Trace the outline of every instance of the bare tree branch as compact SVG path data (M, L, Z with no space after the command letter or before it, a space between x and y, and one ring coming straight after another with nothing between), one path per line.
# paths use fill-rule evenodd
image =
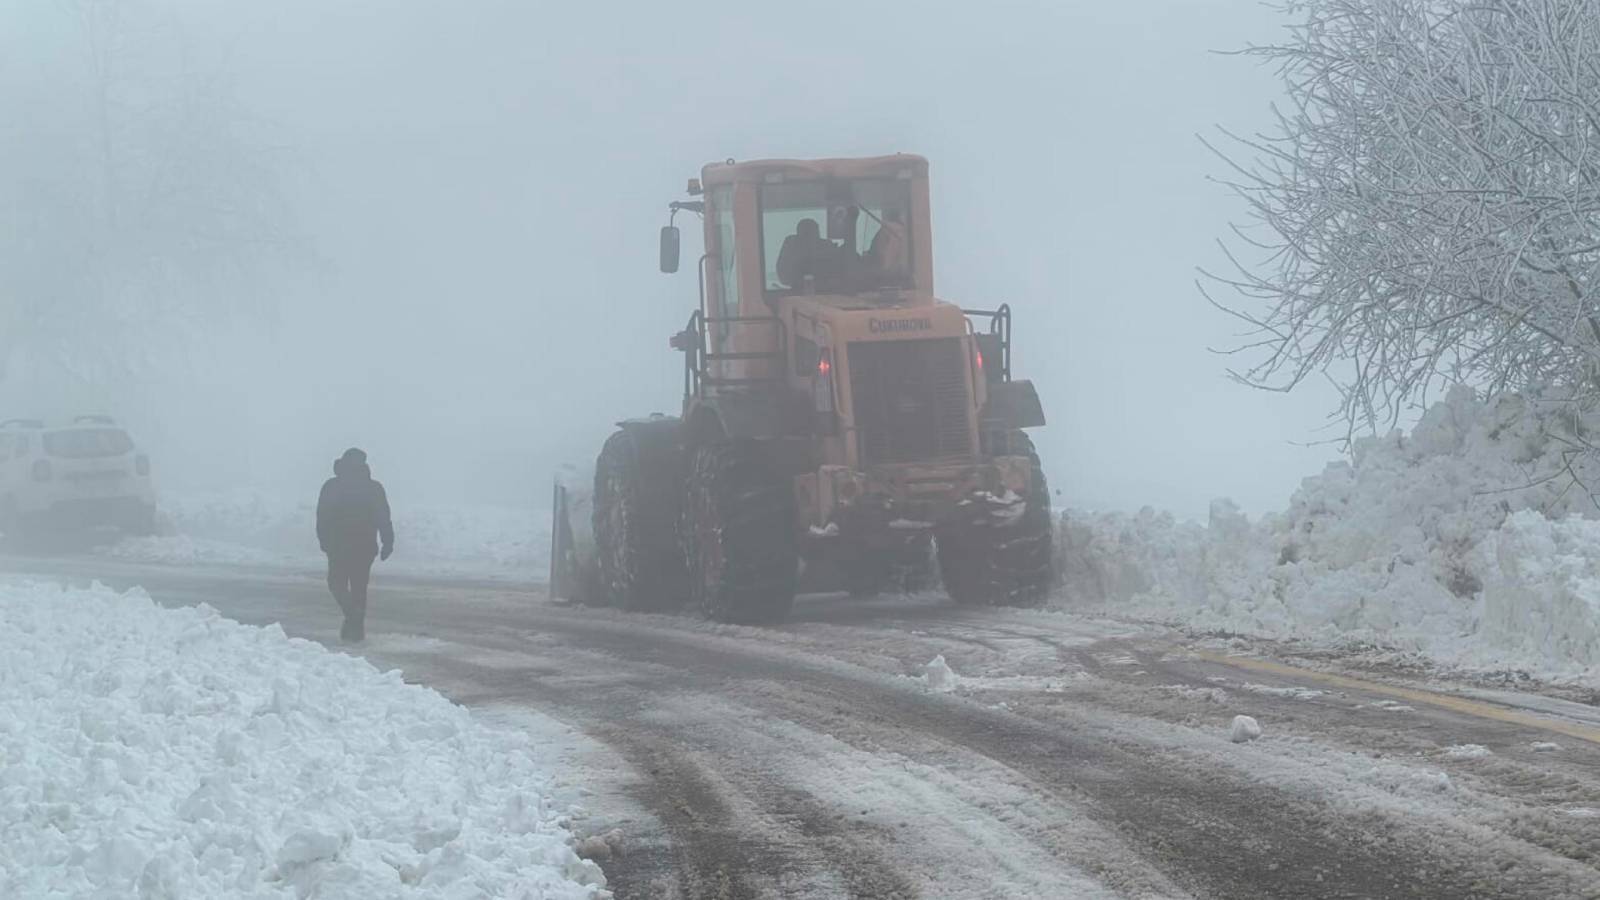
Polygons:
M1448 384L1466 383L1491 391L1544 391L1591 405L1600 398L1600 306L1595 282L1600 275L1600 70L1600 0L1289 0L1278 7L1294 21L1284 42L1239 51L1275 64L1289 95L1272 134L1249 137L1221 131L1245 158L1236 158L1201 138L1232 170L1223 183L1245 202L1249 218L1234 227L1237 250L1223 247L1232 274L1201 276L1238 296L1226 304L1202 288L1206 299L1251 327L1238 351L1256 354L1256 364L1229 374L1248 385L1281 391L1328 372L1341 392L1340 413L1353 428L1390 427L1407 408Z

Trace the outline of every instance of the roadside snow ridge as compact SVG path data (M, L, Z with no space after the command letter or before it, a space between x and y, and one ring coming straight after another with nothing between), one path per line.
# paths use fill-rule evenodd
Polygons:
M0 584L0 896L279 897L387 897L489 896L570 900L608 897L599 868L577 857L562 817L544 797L548 778L537 768L526 736L489 728L433 691L405 684L397 672L380 673L366 661L285 636L279 627L257 628L227 620L210 608L163 609L141 592Z

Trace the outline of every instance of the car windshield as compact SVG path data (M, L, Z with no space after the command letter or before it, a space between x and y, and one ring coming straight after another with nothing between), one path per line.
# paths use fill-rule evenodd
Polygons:
M912 275L910 216L911 180L902 178L868 178L776 182L763 184L760 192L764 285L769 296L808 291L850 293L885 288L910 287Z
M43 443L46 453L57 458L80 459L120 456L132 451L134 444L127 433L118 429L86 428L48 432L43 437Z

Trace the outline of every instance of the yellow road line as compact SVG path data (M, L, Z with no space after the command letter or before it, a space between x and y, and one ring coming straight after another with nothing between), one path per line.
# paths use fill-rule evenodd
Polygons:
M1557 733L1600 745L1600 728L1555 719L1472 699L1420 689L1392 685L1341 675L1300 668L1272 661L1212 653L1204 651L1193 651L1198 658L1236 668L1307 680L1351 690L1380 694L1443 708L1470 716Z

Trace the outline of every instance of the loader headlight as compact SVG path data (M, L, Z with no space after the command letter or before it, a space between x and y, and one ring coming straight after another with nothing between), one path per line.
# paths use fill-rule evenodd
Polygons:
M813 380L813 397L815 410L820 413L831 413L835 412L834 397L833 363L831 350L824 348L820 352L816 368L816 375Z

